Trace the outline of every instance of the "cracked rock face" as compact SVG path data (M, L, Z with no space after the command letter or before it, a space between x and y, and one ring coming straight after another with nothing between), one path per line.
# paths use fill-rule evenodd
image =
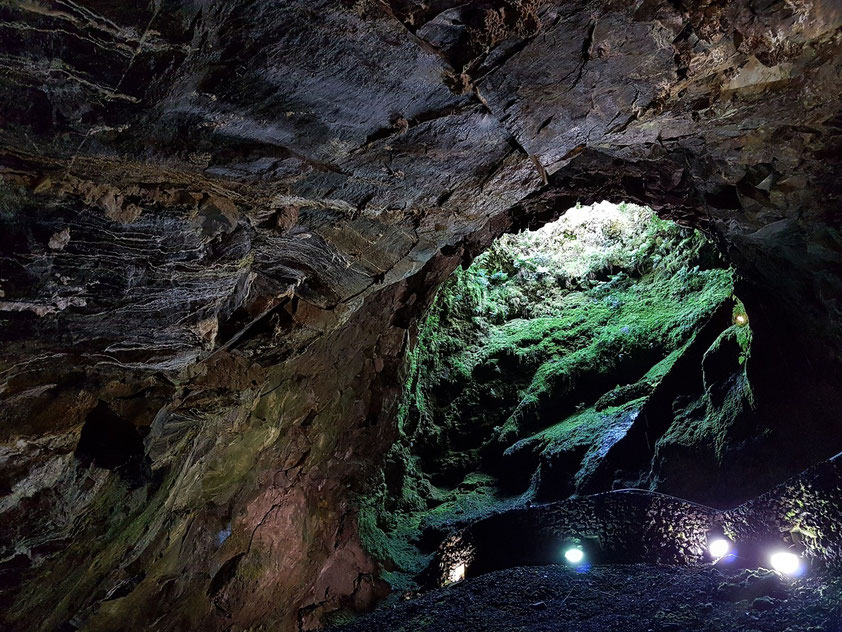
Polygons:
M841 449L838 436L842 243L839 227L842 108L839 101L842 7L835 1L623 1L355 2L180 1L134 4L50 1L0 6L0 354L0 601L7 630L121 629L129 619L135 629L311 629L337 608L364 609L384 595L385 587L357 539L353 496L391 442L402 359L418 315L448 273L506 231L543 223L578 201L622 199L650 204L664 216L706 230L741 274L740 295L751 315L768 393L792 393L773 432L788 439L790 474Z

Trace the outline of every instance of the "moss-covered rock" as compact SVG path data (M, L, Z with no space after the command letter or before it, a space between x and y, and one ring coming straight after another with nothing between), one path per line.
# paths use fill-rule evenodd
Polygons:
M363 503L363 537L376 557L383 560L391 583L409 588L407 577L420 570L431 548L449 528L512 505L558 499L615 483L602 469L607 455L635 424L650 397L702 327L729 302L733 291L732 273L701 234L660 219L643 206L603 204L572 209L560 220L536 231L502 237L468 267L458 271L441 288L419 331L417 342L408 355L408 376L399 418L400 436L372 493ZM639 480L647 474L657 435L652 438ZM733 325L733 336L749 329Z
M728 485L730 473L741 460L741 453L764 434L757 422L754 397L746 372L744 362L747 353L745 327L735 324L722 332L705 352L702 359L702 380L704 389L698 396L676 401L674 408L675 420L657 442L653 462L653 484L674 494L687 494L706 486L714 489Z

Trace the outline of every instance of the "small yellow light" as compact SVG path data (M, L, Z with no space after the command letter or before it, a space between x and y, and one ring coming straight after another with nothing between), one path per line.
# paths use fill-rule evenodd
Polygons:
M466 568L465 564L461 563L451 568L449 572L448 577L449 583L453 583L461 581L465 578Z
M736 323L741 326L746 324L747 322L747 316L744 314L737 314L735 318Z

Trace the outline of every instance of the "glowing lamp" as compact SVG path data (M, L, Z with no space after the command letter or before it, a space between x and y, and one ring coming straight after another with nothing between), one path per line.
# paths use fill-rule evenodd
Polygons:
M712 558L719 559L725 556L730 552L731 546L730 541L720 538L712 541L709 544L708 550Z
M579 548L574 547L568 549L564 552L564 556L567 561L572 564L578 564L582 562L584 558L584 552Z
M448 577L449 583L453 583L461 581L465 578L466 568L465 564L461 563L451 568L449 572Z
M800 570L801 564L800 558L796 555L790 552L777 552L771 555L770 560L773 569L780 573L787 575L794 575Z
M746 324L747 322L747 316L744 314L739 314L735 316L735 321L738 325L742 326Z

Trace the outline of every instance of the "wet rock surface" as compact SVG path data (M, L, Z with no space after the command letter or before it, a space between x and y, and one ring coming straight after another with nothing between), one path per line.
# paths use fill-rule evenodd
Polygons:
M652 204L661 214L710 231L742 275L740 295L752 313L769 393L798 392L770 430L790 447L781 478L839 450L833 425L841 401L836 377L842 355L838 299L842 292L838 227L840 135L839 9L834 2L603 2L377 3L240 1L120 3L51 1L0 6L0 442L0 617L5 630L164 629L311 629L337 608L365 609L383 594L376 566L358 543L353 497L394 439L394 411L405 348L433 291L458 264L482 251L498 234L554 218L578 200L628 199ZM100 446L113 438L123 447L107 456Z

